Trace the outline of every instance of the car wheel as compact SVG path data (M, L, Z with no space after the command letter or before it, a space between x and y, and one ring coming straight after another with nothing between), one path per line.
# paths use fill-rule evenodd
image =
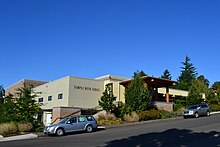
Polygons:
M208 116L210 116L210 112L208 110L206 114Z
M187 119L187 117L185 116L182 117L185 119Z
M59 136L63 136L65 132L64 131L62 128L58 128L56 131L56 135Z
M89 124L86 128L86 132L90 133L91 132L93 131L93 127L90 125Z
M195 116L197 119L199 116L199 115L196 111Z

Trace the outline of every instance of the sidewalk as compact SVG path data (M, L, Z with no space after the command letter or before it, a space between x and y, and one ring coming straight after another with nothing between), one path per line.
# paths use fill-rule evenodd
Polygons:
M32 139L45 136L46 135L42 132L38 133L31 133L23 135L20 135L8 137L4 137L0 135L0 144L1 142L10 141L17 140ZM128 123L115 125L109 125L99 126L99 129L102 129L115 128L123 126L121 125L125 126L136 125L140 124L151 123L159 121L164 121L172 119L179 119L183 117L175 117L177 118L163 119L154 120L146 121L132 123ZM220 111L216 112L211 112L211 115L216 114L220 114Z
M38 136L38 135L31 133L30 134L20 135L8 137L4 137L0 135L0 142L11 141L16 140L31 139L39 137Z

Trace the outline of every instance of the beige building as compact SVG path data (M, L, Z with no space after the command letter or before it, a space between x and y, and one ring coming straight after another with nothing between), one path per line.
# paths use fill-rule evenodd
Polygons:
M106 85L111 85L113 95L117 97L117 101L124 101L124 87L118 83L128 78L123 77L110 75L106 75L98 78L92 79L84 78L69 76L41 85L33 89L35 92L39 92L38 96L36 100L42 104L43 114L43 122L45 125L56 122L63 117L75 114L73 113L78 113L80 109L90 109L98 107L98 102L101 97Z
M61 119L67 116L73 115L77 115L81 114L81 110L91 109L95 109L99 108L98 102L103 94L105 88L108 88L108 91L112 92L113 95L117 97L115 104L120 104L125 102L125 96L124 98L125 89L131 80L131 79L124 77L112 75L107 75L93 79L77 77L72 76L68 76L49 82L38 81L32 80L24 80L20 81L6 89L6 92L14 92L12 91L19 87L24 87L31 84L30 83L34 84L33 92L39 92L38 96L36 99L37 102L41 103L41 107L43 111L42 121L46 125L57 122ZM154 104L159 108L173 111L173 98L180 96L185 96L189 95L187 91L178 90L169 88L176 82L174 81L146 76L143 79L150 89L154 96L154 100L159 101Z

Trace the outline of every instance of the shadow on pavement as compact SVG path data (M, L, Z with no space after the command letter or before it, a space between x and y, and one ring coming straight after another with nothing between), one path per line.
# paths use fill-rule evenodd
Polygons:
M198 133L193 132L190 130L185 130L187 129L182 130L176 129L172 129L159 133L154 133L142 134L137 136L133 136L131 137L118 140L114 140L109 142L106 142L106 147L124 146L129 147L187 147L202 146L215 147L220 146L220 132L213 131L208 133L202 133L204 132Z

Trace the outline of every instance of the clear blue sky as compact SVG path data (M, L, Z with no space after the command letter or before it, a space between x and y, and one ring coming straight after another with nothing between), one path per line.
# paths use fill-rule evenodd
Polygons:
M138 70L157 77L161 76L164 70L168 69L171 73L173 80L176 80L180 73L181 62L185 60L186 55L190 56L191 61L197 69L199 75L203 75L209 80L211 84L216 81L220 81L220 69L219 65L220 57L220 0L111 0L10 0L0 0L0 57L1 61L0 82L5 88L10 85L24 78L30 79L51 81L69 75L89 78L93 78L109 74L132 77L134 72Z

